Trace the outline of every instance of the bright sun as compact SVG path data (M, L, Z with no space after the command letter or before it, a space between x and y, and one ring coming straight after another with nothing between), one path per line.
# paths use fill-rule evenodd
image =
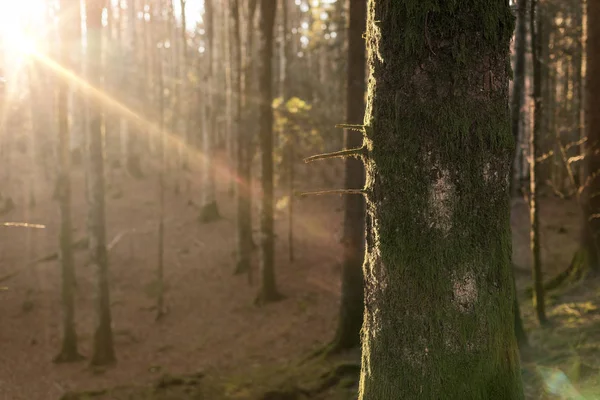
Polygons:
M41 33L38 31L34 31L44 25L43 17L46 10L46 1L42 0L28 0L24 1L6 0L0 0L0 9L4 11L0 15L0 40L3 46L5 52L6 60L10 61L11 55L18 54L29 54L35 51L36 43L35 37Z

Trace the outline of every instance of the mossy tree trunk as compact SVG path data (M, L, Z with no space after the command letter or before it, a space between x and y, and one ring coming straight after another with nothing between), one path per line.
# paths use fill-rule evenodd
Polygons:
M363 321L364 303L364 297L362 265L364 257L365 229L365 199L361 196L345 196L344 203L342 281L342 291L338 324L331 351L335 351L353 348L360 346L360 332ZM348 51L347 85L346 94L346 118L348 123L359 124L363 121L366 85L365 72L366 72L365 41L363 37L366 27L367 0L349 0ZM364 170L362 162L358 159L353 157L345 159L345 189L358 189L364 187ZM359 132L346 129L344 136L346 149L357 148L363 146L363 138Z
M75 281L74 257L71 245L72 240L71 203L71 182L70 169L71 163L70 136L67 101L68 85L64 78L59 77L57 92L58 138L57 144L58 168L56 192L59 204L60 218L59 245L59 257L61 265L61 282L63 315L62 316L62 344L60 352L55 358L54 362L74 362L83 358L78 351L78 344L75 326L75 301L74 297ZM58 47L59 62L66 68L70 65L69 60L68 48L71 43L69 35L70 27L80 21L79 15L72 17L72 9L67 5L65 0L61 0L60 7L59 40L55 43Z
M116 359L114 350L108 276L108 254L106 244L105 206L105 185L104 172L105 168L103 128L103 114L102 105L97 99L89 97L89 124L87 144L88 190L89 211L88 218L88 230L90 253L90 263L97 271L97 293L96 297L97 317L91 364L96 365L105 365L114 363ZM101 0L86 0L87 47L87 67L89 83L95 87L101 87L102 77L101 63L102 49L102 12L105 2Z
M538 321L542 324L546 322L544 288L541 258L539 223L539 204L538 199L540 175L540 166L537 160L541 155L540 136L544 113L542 97L542 81L541 40L544 27L544 17L541 13L537 0L531 0L531 16L530 25L532 49L533 71L533 88L534 114L533 129L530 139L530 190L529 197L530 219L530 246L532 257L532 267L534 286L534 305Z
M459 2L420 2L413 0L369 0L367 43L370 73L364 132L368 153L364 158L366 166L366 204L371 233L367 235L364 267L365 281L365 314L359 400L415 399L524 399L517 344L514 336L513 287L510 265L511 241L508 180L514 147L508 103L509 47L514 24L507 0L467 0Z
M594 273L600 271L599 237L600 231L600 219L596 216L600 214L600 196L596 195L600 192L600 152L600 115L595 107L594 103L600 90L600 74L596 73L600 70L600 2L592 0L587 0L587 59L585 89L585 116L587 140L585 146L585 163L586 175L583 194L585 217L583 231L583 246L588 256L588 262Z
M274 267L274 193L273 170L273 115L272 100L273 96L272 83L272 68L274 28L277 0L260 0L260 54L259 59L260 63L258 85L259 83L259 119L261 162L261 176L260 243L261 256L260 265L260 287L256 302L260 304L277 300L281 297L277 290L276 285Z

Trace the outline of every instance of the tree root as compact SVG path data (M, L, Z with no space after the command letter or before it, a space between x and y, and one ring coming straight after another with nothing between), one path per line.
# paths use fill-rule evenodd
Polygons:
M268 293L263 290L261 290L255 299L254 304L257 306L261 306L265 305L269 303L277 302L283 300L285 297L277 291Z
M204 205L200 207L200 211L199 213L198 220L202 223L208 223L216 221L221 219L217 204L215 201Z
M574 255L569 265L566 269L544 284L544 290L549 291L554 290L562 286L575 283L584 278L589 271L589 265L587 261L587 255L585 249L579 249ZM533 294L533 287L527 287L526 292L528 294Z
M53 358L53 363L57 364L78 362L86 359L85 358L85 357L77 352L71 353L67 352L63 350L63 351Z

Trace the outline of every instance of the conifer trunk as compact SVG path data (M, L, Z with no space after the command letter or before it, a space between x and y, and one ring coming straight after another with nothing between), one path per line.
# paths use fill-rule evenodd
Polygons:
M59 204L60 218L59 245L59 257L61 265L61 288L63 313L62 318L62 346L60 352L55 358L55 362L71 362L83 359L78 350L78 343L75 325L75 301L74 297L75 283L74 257L71 245L72 241L71 196L71 184L70 167L71 163L70 136L67 101L68 84L63 77L59 77L57 84L58 146L57 151L59 164L58 169L56 192ZM59 48L59 62L67 69L69 65L69 55L67 50L69 42L69 27L73 24L70 20L80 23L79 14L75 17L70 17L71 8L67 6L66 1L61 0L60 7L59 39L56 44Z
M295 137L287 125L283 125L282 137L287 136L284 152L287 158L287 163L288 197L289 201L288 206L288 258L290 262L294 262L294 202L295 156ZM282 101L282 105L285 107L289 97L290 76L289 65L290 60L289 53L288 20L288 0L281 0L281 25L280 60L280 73L279 90Z
M202 157L204 161L203 170L203 181L202 202L199 219L203 222L212 222L220 217L216 199L216 190L214 160L216 133L216 98L214 91L216 88L214 72L215 35L214 24L214 0L205 0L205 13L204 20L206 35L207 47L206 51L207 55L207 71L205 74L203 104L201 105L204 109L203 125L203 148Z
M598 93L600 93L600 75L595 72L600 71L600 2L592 0L587 0L587 62L585 78L585 119L587 140L585 146L585 160L586 176L583 193L585 216L583 231L583 246L587 254L589 265L596 274L600 271L600 256L599 252L600 246L600 218L596 218L600 213L600 196L594 195L600 192L600 180L596 175L600 173L600 114L593 105Z
M133 109L137 112L140 101L143 96L141 89L141 80L137 72L138 61L137 52L138 43L136 34L137 14L136 0L128 0L127 28L128 43L127 56L129 68L125 76L129 86L129 101ZM124 121L125 137L125 166L128 172L135 178L141 178L143 175L140 156L139 147L138 127L128 121Z
M259 97L259 127L261 158L261 195L260 228L261 239L260 244L261 255L260 266L260 287L256 303L265 303L277 300L280 296L276 287L274 268L274 218L273 155L273 141L272 72L273 42L275 16L277 0L260 0L260 40Z
M366 203L370 232L367 236L364 267L365 281L365 310L362 341L362 368L359 389L361 400L412 399L486 400L493 399L519 400L524 398L520 374L518 350L514 334L513 291L510 267L511 239L510 225L509 176L514 147L508 103L509 48L514 22L507 0L470 0L458 2L440 2L435 6L413 0L369 0L367 43L370 73L364 132L368 153L366 157Z
M187 90L188 78L189 62L187 36L187 29L186 0L180 0L181 14L181 22L182 28L181 32L182 58L182 64L180 67L182 70L182 83L186 84L182 86L180 94L184 100L179 103L181 108L179 112L184 118L184 123L182 137L181 139L184 151L183 150L181 161L181 168L185 169L189 168L189 160L188 153L191 152L190 127L191 116L189 114L189 108L188 103L190 100L189 95L189 91Z
M165 207L165 185L166 163L166 140L165 123L164 84L163 57L160 53L158 56L159 60L158 82L159 92L159 132L158 145L159 159L160 163L158 177L158 240L157 244L158 248L157 271L157 285L158 287L156 320L160 320L165 313L164 298L165 287L164 280L164 247L165 225L164 221Z
M511 103L511 121L512 131L515 141L515 145L517 149L520 142L521 133L519 128L522 124L523 116L523 105L525 84L526 64L527 24L527 18L528 0L518 0L518 6L517 27L515 37L515 55L514 72L513 89ZM515 320L515 333L519 345L524 345L528 342L521 317L518 297L515 292L514 300ZM515 190L515 166L517 159L514 158L511 165L510 183L509 190L511 197L520 189Z
M105 365L114 363L116 359L114 351L108 275L108 254L106 244L104 159L103 116L102 106L98 100L93 98L88 98L89 106L89 137L87 141L88 149L87 153L88 161L88 198L89 202L88 229L90 252L90 263L97 271L97 292L96 297L97 317L91 364L96 365ZM101 87L102 19L103 0L86 0L87 41L88 79L91 85L97 87Z
M360 330L363 322L364 302L363 275L362 268L365 246L365 199L361 196L344 196L344 207L342 278L342 294L338 326L331 350L342 350L360 346ZM365 106L364 97L366 88L365 73L366 66L364 33L366 28L367 0L349 0L348 57L346 103L346 118L348 123L355 124L362 124ZM359 189L364 187L364 170L361 160L354 158L346 158L345 163L345 189ZM347 129L344 134L346 149L357 148L363 146L363 139L360 132L352 131Z
M530 190L529 197L530 219L530 246L532 254L532 267L534 286L534 305L538 321L542 324L546 322L543 276L542 272L539 225L539 204L538 200L540 167L537 160L541 155L540 145L539 141L542 121L544 114L542 96L542 79L541 72L542 68L541 55L541 36L545 28L543 16L540 12L537 0L531 0L531 27L533 70L534 124L530 139Z
M252 269L250 263L253 245L252 228L252 184L251 180L252 144L252 130L250 122L255 103L252 99L254 92L253 87L254 76L253 51L254 17L257 6L257 0L248 0L248 17L246 33L246 51L243 63L243 80L240 104L240 119L244 118L244 127L240 126L237 132L237 171L238 175L237 192L237 258L235 274L247 273L249 282L252 283ZM241 39L239 46L241 53Z

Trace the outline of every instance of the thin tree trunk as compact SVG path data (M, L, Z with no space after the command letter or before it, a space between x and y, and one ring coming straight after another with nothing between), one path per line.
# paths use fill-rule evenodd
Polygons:
M517 26L515 38L515 54L514 73L513 88L511 104L511 125L517 151L520 154L519 146L522 134L519 129L522 125L523 115L523 105L525 84L526 66L527 25L528 0L518 0L518 9ZM519 346L527 345L527 338L521 317L518 297L515 292L514 299L515 321L515 332ZM513 160L510 178L510 188L509 190L511 197L515 195L515 165L517 158ZM512 271L512 262L511 264L511 273Z
M440 2L436 8L430 4L420 7L412 0L369 0L367 27L368 62L370 71L364 133L367 151L365 192L369 231L366 242L365 270L365 309L362 339L362 364L359 392L359 400L409 399L414 400L448 399L473 400L501 399L520 400L524 398L514 326L512 277L509 269L511 252L509 176L514 150L509 109L509 45L513 31L513 16L506 0L474 0L467 2Z
M180 101L180 115L184 116L184 126L181 140L184 150L181 161L181 169L189 169L189 159L188 154L191 150L190 129L190 123L191 117L189 114L189 108L187 105L190 100L187 88L188 79L189 63L187 37L187 29L186 0L180 0L182 31L181 29L182 61L181 68L183 72L181 74L182 78L182 86L180 95L183 97L184 101Z
M225 128L226 149L229 168L235 168L236 163L235 138L233 131L233 99L234 95L233 82L233 70L232 49L233 41L231 37L232 35L231 19L228 13L224 12L222 16L224 20L223 25L222 47L223 59L226 66L224 73L225 75L225 113L226 117ZM232 174L228 174L228 193L232 198L235 194L235 186L236 177Z
M59 164L58 171L56 192L59 204L60 220L59 243L59 257L61 265L61 284L63 313L62 324L62 344L60 352L53 360L58 363L79 361L83 358L78 351L78 343L75 325L75 302L74 297L75 281L74 258L71 245L72 241L71 202L71 187L70 166L71 162L70 139L67 102L68 84L64 78L58 77L57 88L58 144L57 151ZM58 47L59 61L63 67L68 68L70 64L67 48L69 43L69 27L74 23L80 23L79 15L69 17L72 10L67 5L65 0L61 0L60 6L59 39L56 43Z
M164 184L166 168L166 138L164 116L165 109L164 102L164 88L163 65L163 58L159 53L159 68L158 75L160 120L159 127L159 136L158 147L160 163L158 182L158 198L159 202L158 219L158 244L157 281L158 288L157 303L157 310L156 319L160 320L165 313L164 296L165 289L164 280L164 237L165 225L164 227L165 191Z
M288 163L288 197L289 201L288 206L288 258L290 262L294 262L294 187L295 165L295 137L288 125L284 125L281 134L282 137L287 136L285 151ZM281 28L282 32L280 46L280 87L279 89L283 107L285 107L289 98L290 75L289 66L290 57L289 54L288 9L288 0L281 0L281 5L282 21Z
M174 79L173 80L173 89L172 96L173 100L171 105L172 109L170 128L172 135L176 135L177 139L177 159L175 165L183 165L182 161L183 155L186 150L182 139L184 135L180 133L180 125L182 106L183 77L182 70L182 61L180 57L179 47L177 33L177 25L174 10L174 0L169 0L168 11L169 12L168 19L168 36L170 45L171 61Z
M360 345L360 332L363 321L364 302L363 275L362 267L364 258L365 226L365 201L363 196L344 196L344 208L342 276L342 296L340 305L339 322L332 346L333 351L346 350ZM365 109L364 94L366 89L365 78L365 42L363 36L366 26L367 0L349 0L348 53L347 86L346 93L346 119L349 124L362 124ZM358 189L364 187L364 170L362 161L355 158L346 158L345 163L345 189ZM346 149L357 148L363 146L363 138L360 132L352 131L347 129L344 134L345 144Z
M576 111L575 120L575 125L577 128L577 138L580 140L584 138L586 134L584 117L585 113L584 100L585 87L583 70L584 64L583 59L585 50L584 47L584 28L583 24L584 4L584 0L579 0L577 8L575 12L574 25L578 31L577 38L575 42L576 48L576 52L574 58L574 72L573 97L575 102L574 107ZM581 186L585 176L585 161L583 161L576 170L577 182ZM585 154L585 143L579 147L580 154ZM587 221L583 224L587 227Z
M88 98L90 108L89 115L89 137L87 141L88 149L87 153L88 161L88 180L89 200L88 231L90 246L90 264L97 269L97 317L91 364L96 365L105 365L116 362L113 340L108 274L108 255L106 245L104 164L103 117L102 106L96 99ZM87 42L87 57L88 79L90 84L97 87L101 87L102 19L103 0L86 0Z
M533 88L534 110L534 125L530 140L530 191L529 198L531 230L530 235L533 267L534 295L534 305L537 317L540 324L546 323L544 289L540 250L539 211L538 193L539 189L539 164L537 160L541 155L539 140L541 125L544 115L542 98L541 53L541 41L544 27L544 16L540 11L537 0L531 0L531 14L530 25L533 57Z
M274 269L274 207L273 200L274 196L273 179L273 137L272 78L273 41L276 6L276 0L260 0L260 42L259 95L259 123L261 158L261 193L260 230L261 234L260 287L256 302L260 304L278 300L282 296L277 292Z
M138 57L135 55L138 50L138 44L136 32L137 14L136 0L128 0L128 15L127 22L129 43L127 51L128 69L126 74L129 87L130 100L130 104L136 112L139 109L138 105L142 97L141 88L141 80L137 75ZM126 138L126 146L125 150L126 156L126 169L133 177L138 178L143 177L139 148L139 128L125 121L124 126Z
M207 55L207 72L205 73L204 86L203 106L204 110L203 127L203 148L202 157L204 161L203 170L203 180L202 203L199 218L201 222L210 222L220 218L219 210L216 200L215 168L214 164L215 148L214 143L216 139L216 97L213 91L217 86L215 81L214 66L215 45L214 14L214 0L205 0L205 11L204 20L206 35L207 47L206 51Z
M600 25L595 24L600 21L600 2L592 0L587 0L587 49L586 53L587 63L585 74L585 126L587 138L585 155L586 179L584 183L585 219L584 224L587 228L583 228L583 247L587 254L589 265L596 274L600 269L600 256L599 252L600 246L600 218L595 217L600 213L600 196L595 195L600 192L600 180L597 176L600 172L600 115L593 105L598 93L600 93L600 75L596 73L600 68Z
M247 43L242 76L244 80L241 87L240 102L241 110L246 110L245 115L240 111L240 121L244 117L246 127L241 127L241 121L237 133L237 172L238 176L237 191L237 258L235 274L248 273L248 282L252 284L251 252L253 247L252 228L252 193L251 170L251 156L252 152L250 120L251 116L249 110L254 109L254 101L252 101L253 89L253 49L254 17L257 6L257 0L248 0L248 17L246 33ZM237 33L235 41L239 40L240 58L241 65L241 38ZM241 30L238 14L238 30Z

